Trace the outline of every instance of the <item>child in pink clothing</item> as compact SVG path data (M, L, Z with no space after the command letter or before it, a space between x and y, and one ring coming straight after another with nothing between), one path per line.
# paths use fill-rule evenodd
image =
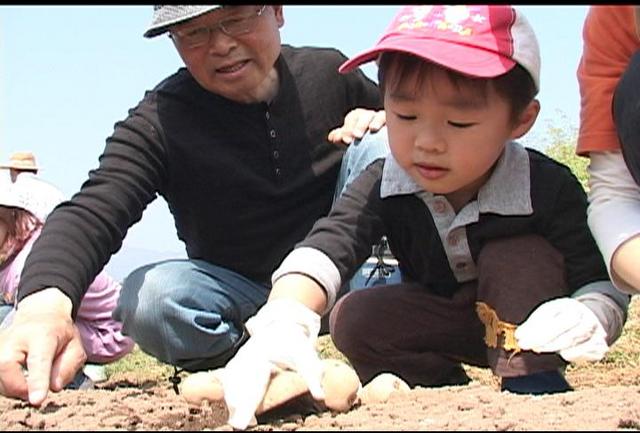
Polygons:
M6 327L12 319L17 289L24 263L34 243L40 234L43 222L35 216L31 209L33 194L19 180L13 184L0 186L0 293L2 298L0 304L0 328ZM103 270L92 282L80 306L75 324L79 330L87 357L87 362L98 363L107 363L117 360L132 351L135 342L121 334L121 323L114 320L111 315L120 293L121 285L113 279Z

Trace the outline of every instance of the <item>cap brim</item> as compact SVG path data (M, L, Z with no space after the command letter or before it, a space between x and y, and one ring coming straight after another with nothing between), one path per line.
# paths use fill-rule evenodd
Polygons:
M27 170L39 170L40 168L36 166L25 166L7 165L0 165L0 169L8 169Z
M171 20L163 22L164 23L149 28L143 35L144 37L148 38L152 38L160 35L167 32L171 26L175 25L194 18L204 14L212 11L221 7L220 5L215 5L210 7L201 9L193 12L193 13Z
M428 38L422 38L418 40L414 37L409 38L403 35L389 36L381 41L373 48L359 54L342 64L338 69L340 73L347 73L367 62L374 60L383 52L395 51L414 55L433 62L458 72L475 77L492 78L503 74L512 69L516 62L513 60L490 51L451 42Z
M174 24L169 24L167 25L147 30L143 35L144 37L148 38L152 38L160 35L167 32L169 27Z

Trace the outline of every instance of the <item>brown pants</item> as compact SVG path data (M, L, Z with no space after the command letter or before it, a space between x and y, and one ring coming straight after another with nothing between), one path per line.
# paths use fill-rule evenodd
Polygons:
M330 315L330 332L336 347L349 359L364 384L381 372L392 372L405 380L411 386L433 386L464 383L461 363L482 367L490 367L495 374L501 377L510 377L559 368L567 363L557 354L537 354L527 351L516 353L499 348L487 347L484 341L485 329L476 312L476 301L485 302L496 312L500 320L516 324L521 324L537 306L547 300L569 295L564 275L563 257L542 237L529 235L520 237L501 239L488 243L480 253L477 264L479 276L476 281L461 284L459 290L450 298L429 294L420 284L412 283L374 287L347 294L337 302Z

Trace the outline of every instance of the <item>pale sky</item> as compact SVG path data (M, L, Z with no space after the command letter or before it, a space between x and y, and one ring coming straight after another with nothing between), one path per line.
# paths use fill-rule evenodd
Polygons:
M32 150L43 168L39 175L55 184L69 197L76 192L87 177L88 171L96 167L106 139L113 131L113 125L126 117L128 111L142 99L144 92L183 65L170 40L165 36L148 39L141 37L151 18L152 5L139 6L0 6L0 162L6 162L13 151ZM582 25L589 6L548 6L520 6L536 32L541 49L542 63L540 100L542 108L538 123L522 142L526 145L539 148L550 121L577 127L579 96L575 73L582 48ZM400 6L288 6L284 8L285 24L281 32L283 42L288 44L336 47L349 57L373 46ZM176 237L172 219L160 197L145 212L141 221L130 230L123 246L182 253L184 246ZM370 64L362 69L375 80L375 65Z

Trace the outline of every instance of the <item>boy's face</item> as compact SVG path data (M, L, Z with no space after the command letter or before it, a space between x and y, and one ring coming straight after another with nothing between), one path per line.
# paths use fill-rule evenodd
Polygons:
M533 101L517 121L513 122L509 102L498 95L492 85L487 86L486 93L469 89L469 84L456 85L441 68L434 68L421 82L417 73L410 74L396 86L385 90L384 102L391 152L402 168L424 189L435 194L445 195L456 211L475 197L476 193L489 177L492 169L509 140L522 136L533 125L539 108L537 101Z

